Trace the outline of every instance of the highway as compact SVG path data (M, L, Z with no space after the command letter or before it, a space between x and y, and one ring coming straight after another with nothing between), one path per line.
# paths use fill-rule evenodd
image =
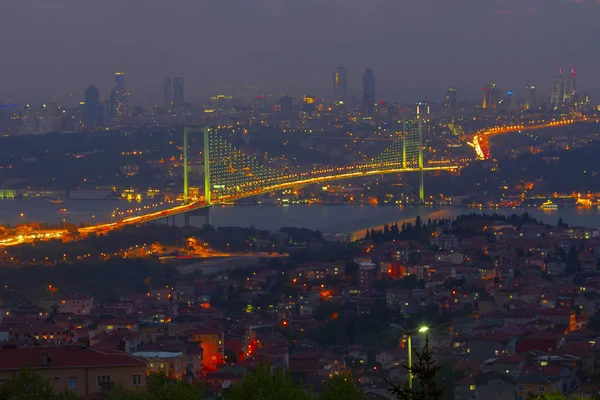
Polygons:
M486 153L482 147L482 140L487 136L493 136L506 133L517 132L524 130L532 130L563 126L578 123L600 123L600 119L596 118L578 117L580 118L572 118L539 123L532 124L510 125L500 126L484 129L474 134L471 141L467 140L467 144L474 148L478 159L487 159Z
M354 178L386 174L392 174L412 172L419 172L420 168L394 168L390 169L379 169L368 171L363 171L338 173L310 178L304 178L289 182L271 185L233 195L227 195L213 200L210 205L219 205L224 203L228 203L245 198L307 185ZM202 208L207 206L204 200L200 200L189 204L180 205L167 209L136 216L126 218L118 222L96 225L79 229L80 234L87 234L93 232L103 232L129 225L141 224L181 214ZM426 167L422 169L425 171L450 171L458 169L458 166L440 166L438 167Z
M418 172L420 168L394 168L394 163L377 163L377 169L369 170L363 170L373 166L367 165L355 167L359 171L345 172L352 168L333 168L299 174L298 179L279 183L271 184L267 186L213 199L210 205L218 205L231 202L245 198L306 185L355 178L387 174ZM117 222L105 223L79 228L78 231L82 238L92 233L101 234L130 225L138 225L177 215L207 207L205 200L201 200L186 204L182 204L166 209L135 216L125 218ZM0 240L0 247L7 247L37 240L47 240L67 237L67 230L56 230L27 235L22 235L5 238ZM423 171L450 171L458 169L458 166L438 166L434 167L424 167ZM327 173L329 174L310 177L306 175ZM290 175L281 177L288 180Z
M218 205L232 202L245 198L307 185L332 181L388 174L419 172L420 168L402 168L399 162L372 162L364 165L341 167L334 167L295 174L282 175L274 182L251 181L238 187L238 192L213 199L210 205ZM165 218L171 217L207 207L206 201L202 200L187 204L183 204L162 210L125 218L116 222L98 224L77 229L83 238L92 233L101 234L130 225L138 225ZM518 131L562 126L582 122L591 122L600 123L600 119L578 118L530 124L499 126L482 130L472 135L472 140L466 142L474 148L479 159L486 158L481 146L481 141L483 137ZM27 235L21 235L0 239L0 247L13 246L36 240L48 240L66 237L68 232L64 230L53 230ZM461 166L438 166L434 167L424 167L422 171L450 171L457 170ZM265 186L255 187L262 184Z

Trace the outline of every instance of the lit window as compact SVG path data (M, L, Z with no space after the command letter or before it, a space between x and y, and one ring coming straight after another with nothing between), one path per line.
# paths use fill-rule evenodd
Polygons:
M140 374L136 375L132 375L132 386L141 386L142 384L142 375L138 375Z
M68 388L71 389L76 389L77 385L77 377L69 377L68 380Z
M469 389L471 390L469 391L474 391L475 389L475 385L470 385Z

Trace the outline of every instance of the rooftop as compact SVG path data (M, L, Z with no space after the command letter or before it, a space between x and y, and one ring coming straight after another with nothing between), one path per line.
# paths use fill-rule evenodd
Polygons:
M33 369L46 368L74 368L97 367L122 366L145 366L146 362L142 359L129 354L114 350L96 348L92 347L85 347L74 345L62 345L64 346L8 347L4 347L0 349L0 370L7 370L11 371L18 370L28 367ZM44 357L47 357L46 365L42 365Z

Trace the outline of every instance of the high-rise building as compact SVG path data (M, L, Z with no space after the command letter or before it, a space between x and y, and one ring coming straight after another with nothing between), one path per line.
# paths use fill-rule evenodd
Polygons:
M281 114L284 120L290 120L292 119L293 111L292 109L293 105L293 100L291 96L284 96L280 98L280 104Z
M110 110L110 102L109 100L105 100L101 102L100 103L98 109L98 122L99 126L110 126L111 119Z
M171 78L167 77L165 80L163 88L163 108L168 111L172 109L173 101L173 87Z
M559 74L555 78L555 79L551 96L551 105L554 110L558 109L562 104L564 93L564 77L562 72L562 68L559 68Z
M537 96L536 85L530 85L526 87L527 91L527 110L533 110L537 109L538 106L537 101Z
M564 89L562 100L563 105L567 105L572 106L576 99L575 97L576 93L576 75L573 68L571 70L571 75L567 76L565 80Z
M314 96L304 95L306 96L302 96L302 112L305 114L310 115L315 112L316 108L316 99Z
M457 112L457 92L456 88L450 87L447 91L445 96L444 107L443 105L444 111L445 113L454 116Z
M95 129L98 125L98 108L100 96L99 95L99 91L94 85L90 85L85 91L84 95L83 116L84 128L90 130Z
M483 95L482 108L487 112L493 112L497 110L499 101L499 95L498 90L495 83L490 83L485 87L483 89Z
M372 69L366 69L363 75L363 97L369 97L375 100L375 94L376 84L375 77L374 73Z
M369 117L373 117L374 113L375 93L375 76L372 69L366 69L363 75L363 93L362 104L363 108L364 116Z
M507 101L509 114L514 115L516 115L519 111L519 104L518 99L514 91L510 91L508 92L507 93Z
M124 74L123 72L116 72L114 76L114 86L111 91L110 95L111 99L111 118L122 118L126 116L128 112L127 98L129 94L126 92Z
M182 111L184 104L184 82L182 77L174 77L173 80L173 108L178 111Z
M416 115L420 117L424 117L430 114L430 105L425 101L420 101L416 103Z
M346 101L347 97L347 84L348 86L347 77L347 69L344 67L338 67L336 71L333 74L333 80L334 96L337 102L342 102Z
M38 110L36 117L37 121L37 133L50 133L54 131L54 127L53 112L52 108L45 104Z
M588 93L577 93L576 96L575 107L576 111L589 111L591 107L591 101Z

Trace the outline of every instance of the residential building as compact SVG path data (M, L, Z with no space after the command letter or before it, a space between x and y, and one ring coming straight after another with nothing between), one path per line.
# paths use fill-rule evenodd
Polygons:
M146 385L146 360L119 351L74 345L65 345L47 347L35 346L25 347L5 346L0 349L0 382L26 367L39 374L43 380L47 380L55 392L71 391L78 396L88 396L108 391L117 385L126 390L142 390Z

